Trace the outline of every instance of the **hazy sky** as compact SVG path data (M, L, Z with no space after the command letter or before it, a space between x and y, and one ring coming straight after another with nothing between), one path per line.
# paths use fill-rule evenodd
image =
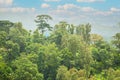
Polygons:
M50 22L51 25L53 25L63 20L69 22L67 23L72 23L76 25L84 23L90 23L92 26L92 31L93 33L97 33L102 35L107 38L108 36L108 38L115 34L116 32L120 32L120 27L117 26L118 22L120 22L120 0L0 0L0 20L9 20L14 22L18 22L18 21L22 22L24 27L29 30L29 29L33 30L36 28L36 24L35 24L34 20L36 16L36 15L43 14L47 14L53 17L53 21Z

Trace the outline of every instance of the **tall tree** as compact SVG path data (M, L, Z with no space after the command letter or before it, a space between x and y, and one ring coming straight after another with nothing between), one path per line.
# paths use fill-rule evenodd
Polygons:
M81 35L86 43L89 44L90 42L90 35L91 29L91 25L89 23L87 24L83 25L85 24L79 25L76 29L76 34Z
M36 29L33 33L32 37L32 41L35 43L39 43L43 44L45 41L45 37L41 34L40 34L38 29Z
M55 25L54 30L51 36L51 41L56 43L57 45L57 46L61 47L62 43L62 38L63 36L68 34L67 27L69 26L67 22L63 21L60 21L59 23Z
M114 40L113 38L112 42L115 48L114 61L114 63L115 67L119 67L120 65L120 33L116 33L114 37L113 35Z
M72 24L70 24L68 28L68 32L71 34L74 34L75 32L75 27L77 27Z
M56 30L60 30L65 31L66 30L67 32L67 27L69 27L69 24L65 21L61 21L57 24L56 24L54 29Z
M90 47L90 46L85 43L83 47L82 46L83 54L81 54L83 58L83 62L82 60L84 66L85 72L86 80L88 80L88 79L90 75L91 68L91 64L93 59L92 58Z
M119 51L120 53L120 33L116 33L114 37L113 35L114 40L112 41L113 43Z
M60 55L58 51L58 49L54 43L52 44L46 44L44 47L43 44L40 48L40 52L39 50L38 57L39 57L38 60L38 65L39 71L43 73L44 75L44 79L47 80L55 80L56 72L56 70L60 63L60 59L61 60L59 56Z
M52 27L48 24L48 20L52 20L52 17L48 15L39 15L35 18L38 18L34 21L37 23L38 28L41 32L43 35L46 30L47 30L51 31L52 29Z
M62 41L62 46L63 48L67 47L73 54L76 54L80 48L82 43L82 40L80 36L72 34L73 35L66 35L68 36L65 35L63 36Z

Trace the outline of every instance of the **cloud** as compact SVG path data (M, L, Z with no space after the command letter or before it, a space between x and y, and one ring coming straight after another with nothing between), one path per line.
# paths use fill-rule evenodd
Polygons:
M103 2L105 0L77 0L77 2Z
M58 5L58 7L56 8L60 9L64 9L65 10L74 8L78 8L79 7L73 4L66 4L64 5Z
M97 11L96 10L95 15L99 15L106 16L113 14L111 11Z
M75 14L74 12L66 10L61 10L57 9L57 10L50 11L51 14L57 15L65 17L69 17Z
M95 9L90 7L82 7L81 10L85 12L88 12L95 11Z
M82 7L72 4L67 4L63 5L59 5L57 8L59 10L70 10L71 8L72 11L75 10L75 12L78 11L88 12L95 11L95 9L91 7Z
M41 8L49 8L51 6L49 4L43 3L41 6Z
M99 10L96 9L88 6L89 7L83 7L73 4L66 4L62 5L58 5L57 10L56 8L56 12L60 14L60 13L64 14L62 13L73 14L79 14L77 13L85 15L90 15L88 16L93 15L93 16L96 15L101 15L106 16L114 14L118 14L116 13L120 12L120 9L116 8L113 7L108 10L105 11Z
M59 5L58 4L57 9L49 11L50 13L50 14L54 15L58 16L57 15L64 18L72 18L73 19L74 18L75 19L79 17L80 18L84 18L89 15L93 15L93 12L97 11L93 8L91 7L83 7L73 4L65 4L63 5ZM77 16L77 17L76 18L76 16Z
M98 11L98 9L95 13L95 15L101 15L108 16L114 14L119 14L120 10L120 9L112 7L113 8L108 9L110 10L104 11Z
M94 22L94 18L96 18L100 17L102 20L104 16L105 17L117 16L115 15L120 16L119 12L117 11L120 11L120 9L116 8L111 8L105 11L103 10L98 10L98 9L87 6L88 7L82 7L78 5L72 4L66 4L62 5L58 5L56 9L51 10L47 13L50 13L52 15L59 16L61 18L70 20L68 19L77 20L79 19L77 18L81 18L88 19L90 21L91 20L92 21L93 20Z
M15 7L11 8L0 8L0 12L4 13L8 12L17 13L30 12L34 12L35 10L35 8L28 8L18 7Z
M62 0L45 0L43 1L50 2L58 2Z
M0 6L8 6L13 4L13 0L0 0Z
M119 9L112 7L110 10L113 12L119 12L120 10L120 9Z

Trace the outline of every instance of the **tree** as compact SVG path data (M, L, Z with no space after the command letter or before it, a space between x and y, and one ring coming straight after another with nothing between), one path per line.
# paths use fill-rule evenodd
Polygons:
M90 75L91 68L91 64L93 59L91 53L91 51L89 45L85 44L84 45L82 49L83 49L83 63L85 71L85 74L86 80L88 80L88 79Z
M114 59L114 63L115 67L119 67L120 65L120 33L116 33L114 37L113 35L114 40L113 38L112 42L115 48Z
M9 33L10 28L14 25L14 23L7 20L1 20L0 23L0 31L6 31L4 32Z
M14 61L20 54L19 55L20 51L20 46L16 43L15 43L12 41L6 41L6 45L5 46L6 50L6 54L4 54L5 61L9 64L12 64L10 63L13 59Z
M66 74L68 70L67 67L63 66L59 66L58 70L57 71L56 80L68 80L66 78Z
M119 80L120 78L120 70L114 70L113 68L109 68L107 72L107 79L105 80Z
M22 23L18 22L19 23L15 23L14 25L15 26L11 28L8 36L9 38L9 40L13 41L15 43L19 44L20 48L20 52L23 52L25 49L27 36L28 34L27 30L26 30L22 27Z
M52 20L52 17L48 15L39 15L35 18L38 18L34 21L39 25L37 25L39 30L40 30L43 35L46 30L47 30L51 31L52 29L52 28L48 23L47 24L48 20Z
M71 79L69 80L77 80L78 78L78 70L76 68L73 68L69 69L69 71L71 76L70 77Z
M113 35L114 40L112 42L116 47L118 50L119 53L120 51L120 33L116 33L114 37Z
M79 70L79 72L76 68L72 68L68 70L69 69L65 66L59 66L58 70L57 68L57 73L56 80L85 80L85 71L83 70Z
M7 40L7 33L4 31L0 31L0 47L3 47L5 44Z
M45 79L43 78L43 74L42 74L38 72L38 68L36 64L32 63L27 57L26 59L26 55L22 54L21 55L21 56L13 62L12 67L14 69L14 73L15 77L14 75L14 80L41 80Z
M64 21L60 21L59 23L55 25L54 30L51 36L49 37L51 37L51 41L56 43L58 46L59 47L61 48L63 44L62 41L63 37L69 37L68 36L68 35L76 33L75 32L75 26L72 24L68 24L68 23ZM64 39L65 39L66 38L64 38Z
M56 30L67 31L67 29L69 26L69 24L65 21L61 21L57 24L56 24L54 29Z
M114 76L115 70L111 68L109 68L107 72L107 80L114 80L115 78L115 74Z
M5 62L4 59L0 54L0 80L13 80L13 77L12 72L13 74L11 67L10 69L10 65L9 67Z
M32 41L35 43L39 43L44 44L45 42L45 36L44 36L41 34L40 34L38 29L36 29L33 33L32 37Z
M67 22L63 21L60 21L59 23L54 26L54 30L51 35L50 38L51 36L51 42L55 42L58 47L61 48L62 42L62 38L63 36L68 34L67 27L69 26Z
M59 23L54 26L54 30L51 32L50 36L45 36L44 34L46 30L50 30L52 29L48 23L48 21L53 19L48 15L38 15L35 20L38 25L38 28L34 31L29 31L29 32L25 29L23 28L22 23L19 22L15 23L8 21L0 21L0 80L120 80L120 33L116 33L113 38L112 43L112 44L107 42L109 41L104 41L102 36L97 34L92 34L90 33L91 29L91 25L89 24L84 24L77 26L73 25L75 24L70 24L64 21L59 22Z
M115 56L114 52L115 53L113 48L110 44L105 41L100 41L96 43L95 42L94 47L91 48L92 52L92 55L94 62L92 67L96 70L96 73L100 73L102 70L107 69L113 66L116 66L112 63L114 63L114 54Z
M79 35L81 35L82 36L84 41L88 44L90 43L90 34L91 30L91 26L88 22L88 24L82 25L84 24L77 26L76 30L76 34Z
M39 54L41 50L42 45L37 43L33 43L29 44L25 49L25 52L28 54L32 53Z
M59 50L57 49L59 48L57 48L55 43L51 43L53 44L47 44L41 47L38 55L38 65L39 71L43 73L44 75L44 79L47 80L55 80L56 72L56 70L60 64L60 60L61 60L59 56L60 54Z
M70 35L64 35L62 39L62 49L65 50L63 49L68 49L69 52L64 51L66 52L62 52L65 54L62 56L63 58L63 61L70 58L70 59L67 64L68 65L69 63L69 66L66 67L70 68L73 67L77 67L77 70L79 68L80 69L82 65L81 64L82 61L79 60L81 60L80 56L81 58L80 54L84 54L85 53L81 51L84 51L82 49L84 41L83 41L81 36L73 34L68 34ZM67 58L64 59L65 56Z
M82 38L80 36L72 34L73 35L64 35L62 38L62 47L65 48L67 47L70 51L71 52L74 54L76 54L80 48L82 43Z
M74 34L75 33L75 29L76 25L75 27L72 23L70 26L69 24L68 31L70 34Z
M103 41L103 37L101 35L95 34L90 34L90 40L92 44L94 44L100 41Z
M60 54L61 60L61 65L63 65L67 67L68 67L69 70L72 66L73 67L74 64L75 66L74 58L74 54L71 53L73 52L70 52L68 48L63 48L65 49L62 49Z
M89 45L85 42L83 40L81 36L72 34L73 35L70 35L66 37L67 36L63 37L62 41L63 47L64 48L68 48L71 53L72 51L72 57L73 55L72 59L73 57L73 66L72 67L76 65L74 64L78 64L76 67L80 69L81 66L78 67L78 65L81 65L79 64L83 65L84 68L86 72L86 80L88 80L88 78L90 74L90 69L92 60L92 56L91 51Z

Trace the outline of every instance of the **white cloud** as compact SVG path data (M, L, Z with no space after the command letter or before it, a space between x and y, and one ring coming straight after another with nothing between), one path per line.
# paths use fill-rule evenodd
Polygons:
M78 5L72 4L65 4L63 5L58 5L56 9L54 10L49 11L50 14L58 16L65 18L73 18L74 16L74 19L77 15L77 19L79 17L84 18L82 17L86 18L90 18L91 20L92 17L96 17L100 16L105 17L116 15L119 15L118 11L120 11L120 9L114 8L109 8L111 9L104 11L105 10L100 10L87 6L89 7L82 7Z
M105 0L77 0L77 2L103 2Z
M45 0L43 1L50 2L59 2L61 0Z
M112 7L110 10L113 12L119 12L120 10L120 9L119 9Z
M97 11L96 10L95 15L99 15L106 16L113 14L111 11Z
M41 6L41 8L49 8L51 6L49 4L43 3Z
M98 12L98 9L95 13L95 15L102 15L106 16L114 14L118 14L116 13L120 12L120 9L112 7L113 8L108 9L110 10L105 11L101 11L99 10Z
M63 5L60 5L56 8L59 10L68 10L72 9L72 11L75 10L75 12L78 11L88 12L95 11L95 9L91 7L82 7L72 4L67 4Z
M68 9L77 8L77 6L73 4L67 4L63 5L60 5L56 8L61 9L67 10Z
M50 11L51 14L53 14L61 16L65 16L65 17L69 16L69 17L75 14L76 13L71 11L65 10L61 10L57 9L57 10Z
M50 11L49 10L50 14L55 15L62 16L60 17L67 18L72 18L73 19L74 18L75 19L79 17L79 18L83 18L84 16L84 18L89 15L93 15L93 14L96 10L94 8L90 7L81 7L77 5L73 4L66 4L62 5L58 5L57 9ZM77 17L76 18L76 16L77 16Z
M14 7L12 8L0 8L0 12L5 13L3 12L7 12L18 13L21 12L19 13L28 12L34 12L35 10L35 8L26 8L18 7Z
M85 12L88 12L95 11L95 9L90 7L82 7L81 10Z
M14 0L0 0L0 5L5 6L7 6L12 5L13 1Z

